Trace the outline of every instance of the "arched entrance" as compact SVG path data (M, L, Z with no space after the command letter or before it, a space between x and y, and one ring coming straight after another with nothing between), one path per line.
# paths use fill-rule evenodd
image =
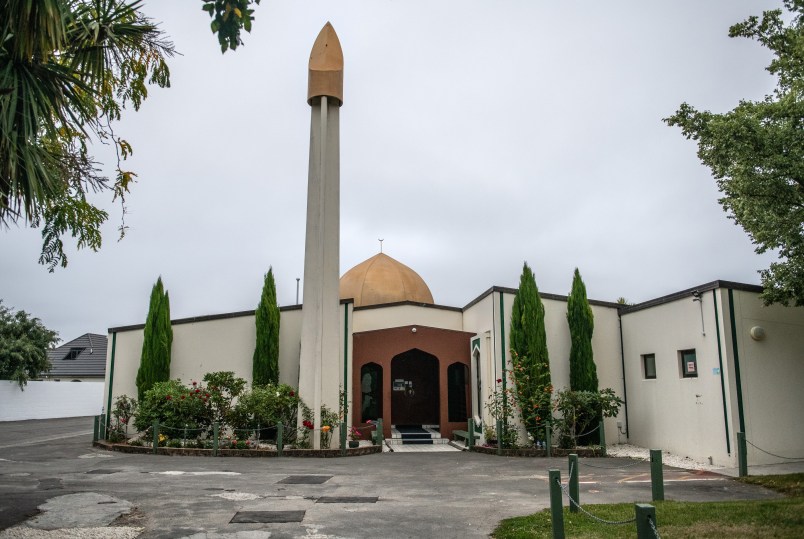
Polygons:
M439 425L439 361L437 357L417 349L412 349L392 357L391 365L392 409L392 423L398 426L403 425Z

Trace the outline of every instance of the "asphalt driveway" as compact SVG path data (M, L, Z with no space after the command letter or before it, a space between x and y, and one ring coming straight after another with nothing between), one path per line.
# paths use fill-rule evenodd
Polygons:
M463 452L435 453L385 453L359 457L326 459L177 457L112 453L91 448L92 418L66 419L0 423L0 530L24 523L46 529L113 525L121 529L143 528L140 538L203 538L456 537L486 537L502 518L532 513L549 505L547 469L558 468L566 477L567 459L507 458ZM651 501L649 463L612 459L581 459L581 504ZM666 499L697 501L775 498L775 493L716 474L664 468ZM29 521L47 501L47 513ZM11 537L8 529L0 537Z

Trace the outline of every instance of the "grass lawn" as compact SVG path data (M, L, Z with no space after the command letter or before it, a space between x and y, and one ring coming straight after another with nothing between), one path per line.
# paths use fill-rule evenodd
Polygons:
M686 538L736 539L741 538L804 538L804 474L742 478L744 482L763 486L783 493L791 497L775 500L697 503L668 501L655 502L659 533L663 539ZM570 513L566 507L564 513L565 534L569 538L632 538L636 536L635 525L610 526L598 523L583 514ZM503 520L492 535L498 539L551 538L552 534L550 509L532 515ZM634 503L586 505L585 509L598 517L608 520L626 520L634 517Z

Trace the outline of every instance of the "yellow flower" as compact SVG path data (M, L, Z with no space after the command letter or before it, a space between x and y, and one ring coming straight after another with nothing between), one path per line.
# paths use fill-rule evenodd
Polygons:
M329 425L325 425L321 427L322 432L328 432L332 429L331 428Z

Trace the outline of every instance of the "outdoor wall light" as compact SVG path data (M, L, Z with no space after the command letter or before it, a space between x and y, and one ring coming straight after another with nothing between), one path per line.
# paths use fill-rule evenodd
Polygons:
M412 333L416 333L417 332L417 328L414 327L411 329Z
M750 329L749 333L752 339L756 341L761 341L765 339L766 335L764 328L759 326L755 326Z

